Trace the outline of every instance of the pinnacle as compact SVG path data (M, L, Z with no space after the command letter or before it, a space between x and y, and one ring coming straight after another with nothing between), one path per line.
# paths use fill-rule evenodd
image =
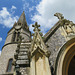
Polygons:
M18 24L19 24L24 28L28 29L29 31L29 28L27 24L24 11L23 12L20 17L17 23Z
M32 25L33 28L34 26L34 30L32 31L40 31L39 27L41 26L37 24L39 23L36 22L35 25Z
M42 31L38 28L41 26L37 24L39 23L35 22L35 24L31 26L35 28L33 30L35 33L33 34L32 35L32 36L37 32L40 32L38 33L42 36L44 35L39 31Z
M18 22L22 22L20 23L24 24L26 23L26 20L25 15L24 10L20 17L18 21Z

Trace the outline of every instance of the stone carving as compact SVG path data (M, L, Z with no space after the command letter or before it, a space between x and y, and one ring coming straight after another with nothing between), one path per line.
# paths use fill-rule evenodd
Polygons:
M41 30L38 28L39 26L36 21L35 25L34 26L33 24L34 29L34 33L35 32L33 36L33 39L31 47L31 52L30 56L31 54L30 62L31 66L30 64L31 68L31 75L51 75L51 72L49 67L49 63L48 59L50 55L50 52L48 51L46 46L43 41L39 31Z
M64 18L63 14L59 13L55 13L54 16L58 17L59 20L65 19Z
M67 34L74 33L73 28L73 22L69 22L71 23L65 23L64 28Z
M45 53L45 54L49 56L50 53L47 51L46 52L47 49L42 39L39 27L41 26L37 24L37 23L36 21L35 25L31 25L34 27L34 32L35 32L33 36L33 40L34 40L32 44L31 51L34 52L37 48L37 47L41 48ZM45 50L46 51L44 51L44 50Z

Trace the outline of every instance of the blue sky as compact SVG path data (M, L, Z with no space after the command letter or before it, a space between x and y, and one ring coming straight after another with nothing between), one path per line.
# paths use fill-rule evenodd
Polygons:
M33 31L32 24L37 21L41 26L42 27L40 27L43 34L45 34L58 20L55 16L54 18L54 14L57 12L62 13L65 17L65 18L74 22L75 22L75 0L0 0L0 52L2 48L2 47L4 44L6 39L7 33L13 25L15 21L17 21L20 16L24 10L25 12L25 14L27 22L31 31Z
M19 20L18 19L21 15L23 11L25 11L26 19L29 26L32 22L33 24L33 21L31 21L31 15L34 15L35 11L36 13L36 8L35 10L37 3L38 5L40 0L39 0L36 2L35 0L31 1L33 0L0 0L0 50L1 50L3 45L4 45L7 35L7 33L13 25L15 21Z

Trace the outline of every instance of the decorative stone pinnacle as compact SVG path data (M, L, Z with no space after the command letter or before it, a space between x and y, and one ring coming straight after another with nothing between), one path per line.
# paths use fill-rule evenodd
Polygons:
M39 26L37 22L34 23L36 24L31 26L34 27L33 31L35 32L39 32L39 33L42 37L43 35L40 31L42 30L39 29L40 25ZM33 37L35 33L33 33L32 35Z
M39 26L37 22L34 23L36 24L31 26L34 27L33 31L42 31L39 29L40 25Z

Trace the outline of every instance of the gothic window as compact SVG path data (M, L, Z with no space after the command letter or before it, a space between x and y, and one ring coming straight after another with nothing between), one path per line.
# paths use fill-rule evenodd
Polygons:
M21 25L21 23L18 23L18 25Z
M14 32L13 36L14 37L12 38L14 43L16 36L16 32Z
M18 42L19 40L20 32L14 32L12 40L14 42Z
M17 35L17 41L19 41L20 32L18 32Z
M13 59L9 59L7 70L7 72L11 72L12 67L12 63Z

